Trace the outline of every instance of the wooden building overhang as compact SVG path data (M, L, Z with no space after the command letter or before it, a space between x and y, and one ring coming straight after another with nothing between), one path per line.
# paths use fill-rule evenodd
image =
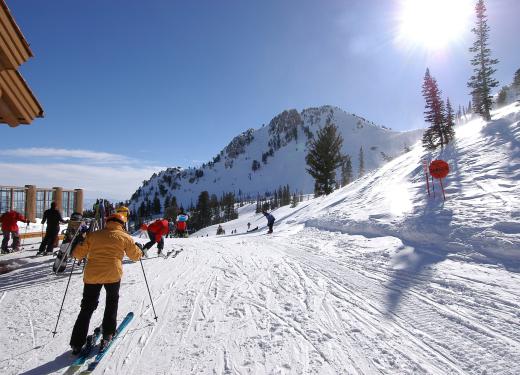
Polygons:
M19 72L15 70L2 70L0 73L0 122L4 122L13 127L23 124L30 124L36 117L43 117L43 110L42 108Z
M0 69L18 69L20 65L33 56L28 44L15 21L11 15L9 10L4 0L0 0Z
M15 127L21 124L30 124L36 117L43 117L43 110L40 104L23 78L18 71L19 66L33 56L28 44L10 12L4 0L0 0L0 123L5 123L12 127Z

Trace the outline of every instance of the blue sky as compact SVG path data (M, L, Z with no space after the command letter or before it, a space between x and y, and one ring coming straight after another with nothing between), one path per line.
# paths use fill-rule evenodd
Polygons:
M14 128L0 125L0 137L4 151L0 153L1 183L67 184L48 175L49 181L33 176L31 166L54 165L58 172L67 164L99 167L99 162L92 153L111 155L103 165L107 172L121 165L131 170L131 178L125 184L123 196L156 169L165 166L189 166L209 160L235 136L248 128L258 128L284 109L332 104L394 129L405 130L422 126L423 101L419 89L427 65L445 93L456 105L470 101L465 83L470 73L468 48L473 40L469 31L443 50L432 52L396 41L400 0L351 0L182 1L150 0L73 1L7 0L8 5L36 56L22 67L22 73L44 107L46 118L36 120L32 126ZM501 60L496 77L507 85L520 64L518 46L520 3L516 0L487 0L493 55ZM7 165L25 165L13 171L5 172ZM68 161L67 150L81 152Z

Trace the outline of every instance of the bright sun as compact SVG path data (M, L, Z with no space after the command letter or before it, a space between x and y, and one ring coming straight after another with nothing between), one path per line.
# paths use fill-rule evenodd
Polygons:
M470 28L469 22L473 13L473 9L474 5L472 0L401 0L401 8L399 18L399 42L405 42L417 47L421 47L430 50L437 50L445 48L450 44L459 40Z

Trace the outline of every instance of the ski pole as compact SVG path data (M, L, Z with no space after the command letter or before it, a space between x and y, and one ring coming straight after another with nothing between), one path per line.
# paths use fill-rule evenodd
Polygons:
M27 232L29 225L27 222L23 236L21 245L20 249L23 250L26 236L27 236Z
M66 296L68 290L75 264L76 264L76 259L74 259L69 276L65 291L62 302L59 312L55 328L53 332L53 336L54 338L57 332L57 329L61 314L64 304Z
M155 310L153 302L151 295L144 268L142 261L142 259L140 259L140 262L142 269L145 281L149 295L153 311L155 316L154 319L157 321L158 318L156 313Z

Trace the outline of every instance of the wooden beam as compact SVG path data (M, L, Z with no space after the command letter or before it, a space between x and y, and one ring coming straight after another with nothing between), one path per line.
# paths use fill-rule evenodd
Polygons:
M30 122L35 117L31 117L26 107L26 103L24 103L24 97L16 85L14 85L8 74L8 71L0 71L0 87L3 92L3 99L6 104L11 104L11 109L12 113L16 115L18 122L24 123L25 122Z
M2 25L4 30L0 33L5 36L11 46L10 50L11 50L18 62L18 66L27 61L31 57L33 56L28 44L6 5L4 0L0 0L0 25Z
M15 127L21 124L19 122L17 117L13 114L10 108L5 102L1 96L0 98L0 118L1 122L7 123L10 127Z

